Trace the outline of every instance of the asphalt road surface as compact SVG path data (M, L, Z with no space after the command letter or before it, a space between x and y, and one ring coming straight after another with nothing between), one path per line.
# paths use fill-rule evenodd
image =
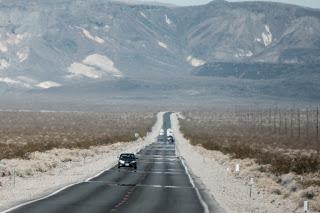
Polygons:
M190 179L191 176L181 160L176 154L175 149L175 144L168 144L165 139L166 135L163 137L159 137L157 142L150 145L139 152L137 162L138 168L136 172L131 168L122 168L118 169L116 166L96 177L85 182L67 188L52 196L29 204L9 212L30 213L101 213L111 212L128 213L181 213L216 212L223 212L212 198L208 196L194 178ZM165 113L163 128L166 134L166 129L171 128L170 113Z

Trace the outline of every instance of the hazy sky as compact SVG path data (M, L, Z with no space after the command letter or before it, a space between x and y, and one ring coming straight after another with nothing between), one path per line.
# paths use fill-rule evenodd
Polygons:
M147 1L152 1L168 3L179 5L193 5L204 4L209 2L212 0L144 0ZM311 7L318 8L320 8L320 0L271 0L274 2L281 2L294 4ZM237 2L242 1L244 0L227 0L231 2ZM260 0L246 0L249 1L262 1ZM263 0L266 1L268 0Z

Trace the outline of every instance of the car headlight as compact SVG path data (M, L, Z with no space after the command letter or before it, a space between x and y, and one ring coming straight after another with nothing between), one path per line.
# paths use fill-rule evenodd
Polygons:
M124 164L126 162L122 160L119 160L120 165L121 164Z
M136 163L136 161L131 161L131 163Z

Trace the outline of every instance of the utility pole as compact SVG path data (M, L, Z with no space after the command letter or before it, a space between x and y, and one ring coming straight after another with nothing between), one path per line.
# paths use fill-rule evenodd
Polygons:
M263 117L263 111L259 113L260 121L260 131L262 131Z
M274 111L274 115L273 122L274 120L273 124L274 122L273 126L274 128L273 132L276 133L277 133L276 126L276 112L277 110Z
M300 116L301 118L300 113L300 109L298 109L298 128L299 140L301 136L301 125Z
M270 107L269 112L269 128L271 134L272 132L272 110Z
M308 142L309 140L309 110L307 107L306 112L306 136Z
M279 109L279 134L281 134L282 124L282 118L281 109Z
M290 123L291 127L291 139L293 136L293 111L291 108L290 112L291 111L290 113L291 119Z
M287 116L287 112L284 113L285 119L285 134L287 138L288 129L287 124L288 120Z
M319 155L320 150L319 137L319 106L317 106L317 114L316 118L317 116L316 126L317 130L316 128L316 136L317 136L316 140L317 144L317 150Z

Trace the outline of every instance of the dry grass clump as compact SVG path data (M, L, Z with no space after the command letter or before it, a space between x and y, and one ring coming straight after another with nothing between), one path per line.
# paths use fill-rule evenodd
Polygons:
M259 120L258 125L239 118L236 114L228 112L221 113L209 112L186 112L186 119L180 119L182 133L195 145L200 144L205 148L211 150L217 150L226 154L230 154L235 158L241 159L250 158L256 159L258 164L271 165L270 170L278 175L293 172L298 174L311 173L315 173L320 171L320 156L317 152L317 143L313 140L303 140L301 132L299 138L295 131L292 137L288 136L288 128L286 131L280 127L270 127L265 123L261 124ZM275 128L279 131L275 132L272 128ZM301 125L299 128L302 129Z
M264 112L258 111L255 113L237 112L184 112L185 118L180 118L180 125L185 137L189 139L193 145L199 145L209 150L216 150L228 155L231 159L230 164L234 165L234 161L241 162L241 164L254 160L255 165L248 165L253 170L247 170L246 175L255 176L260 187L274 195L280 196L285 199L289 198L300 204L300 209L304 200L309 200L312 210L320 211L320 161L318 133L319 123L315 111L304 111L300 110L297 118L295 113L289 115L284 113L276 115L272 112Z
M145 136L148 131L150 131L156 119L155 113L138 113L134 112L124 113L103 113L81 112L0 112L0 159L21 158L27 158L29 153L37 151L41 152L55 148L69 148L67 149L77 148L86 149L92 146L103 145L119 142L125 142L135 140L135 133L139 133L140 137Z

